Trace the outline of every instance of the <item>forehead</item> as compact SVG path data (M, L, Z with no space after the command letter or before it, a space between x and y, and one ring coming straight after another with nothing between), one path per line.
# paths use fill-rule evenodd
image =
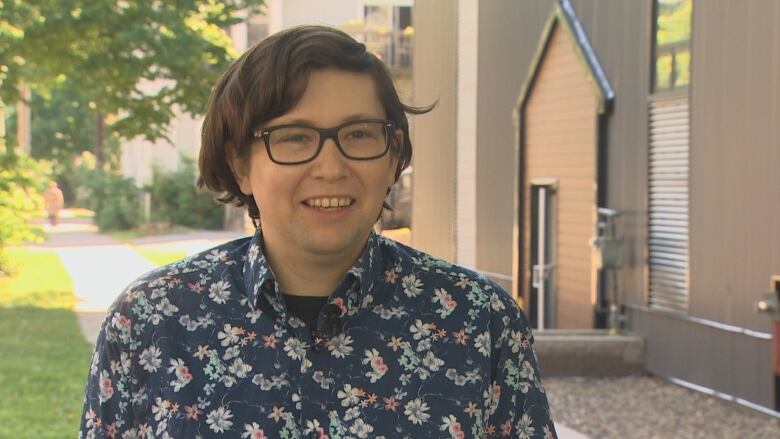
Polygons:
M370 73L348 71L333 69L311 71L305 89L300 99L292 109L283 115L272 120L269 124L300 122L307 122L327 126L340 123L347 119L359 117L374 118L385 118L385 113L379 98L376 82Z

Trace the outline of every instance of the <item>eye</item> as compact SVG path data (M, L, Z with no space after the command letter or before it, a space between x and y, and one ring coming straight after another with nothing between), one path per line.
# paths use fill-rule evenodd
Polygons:
M297 128L285 128L272 132L272 142L277 143L291 143L296 144L311 143L316 136L316 132L311 132L310 130Z
M369 137L370 137L370 133L364 130L353 130L348 133L348 138L359 139Z
M304 142L309 140L308 136L307 136L303 134L294 134L285 137L281 139L282 141L291 142Z

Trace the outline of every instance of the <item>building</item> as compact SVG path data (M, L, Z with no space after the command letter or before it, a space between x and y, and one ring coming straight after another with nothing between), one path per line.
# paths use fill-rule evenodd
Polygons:
M415 4L414 104L440 101L437 110L419 118L415 132L415 189L413 193L412 236L414 246L481 271L514 293L538 328L586 329L608 325L606 307L613 299L619 303L626 329L646 336L646 370L701 390L712 390L752 407L779 410L772 365L773 343L771 320L755 312L755 304L780 272L780 61L780 3L769 1L737 3L726 0L656 0L621 2L601 0L513 0L485 2L434 0ZM596 248L614 234L621 255L601 257Z

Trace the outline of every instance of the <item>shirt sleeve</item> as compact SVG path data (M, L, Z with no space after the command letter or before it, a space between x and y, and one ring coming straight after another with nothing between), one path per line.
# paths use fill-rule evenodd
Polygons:
M551 416L546 395L542 385L538 362L533 349L533 337L530 326L523 312L512 298L499 287L492 302L493 320L491 326L491 337L493 341L492 356L492 368L490 394L486 396L487 403L487 414L486 437L506 437L527 439L536 438L552 439L557 437Z
M131 386L133 381L131 371L131 318L114 307L108 313L98 337L90 368L84 401L84 406L79 438L98 438L117 437L133 425L131 400L132 396Z

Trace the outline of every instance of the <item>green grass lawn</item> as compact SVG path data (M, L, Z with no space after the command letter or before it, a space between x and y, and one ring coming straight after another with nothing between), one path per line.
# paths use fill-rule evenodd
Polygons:
M120 241L125 242L132 241L132 240L149 236L154 236L163 234L178 233L182 233L191 231L194 229L183 226L174 225L163 232L159 231L143 230L139 228L128 230L119 230L100 232L106 234Z
M53 438L76 437L82 408L83 396L92 348L81 334L76 317L72 310L75 300L70 279L55 252L46 250L33 250L21 248L9 248L7 253L19 268L12 278L0 278L0 438Z
M150 245L148 246L134 246L133 249L144 257L158 266L166 265L179 260L188 255L183 251L174 251L166 249L164 245Z

